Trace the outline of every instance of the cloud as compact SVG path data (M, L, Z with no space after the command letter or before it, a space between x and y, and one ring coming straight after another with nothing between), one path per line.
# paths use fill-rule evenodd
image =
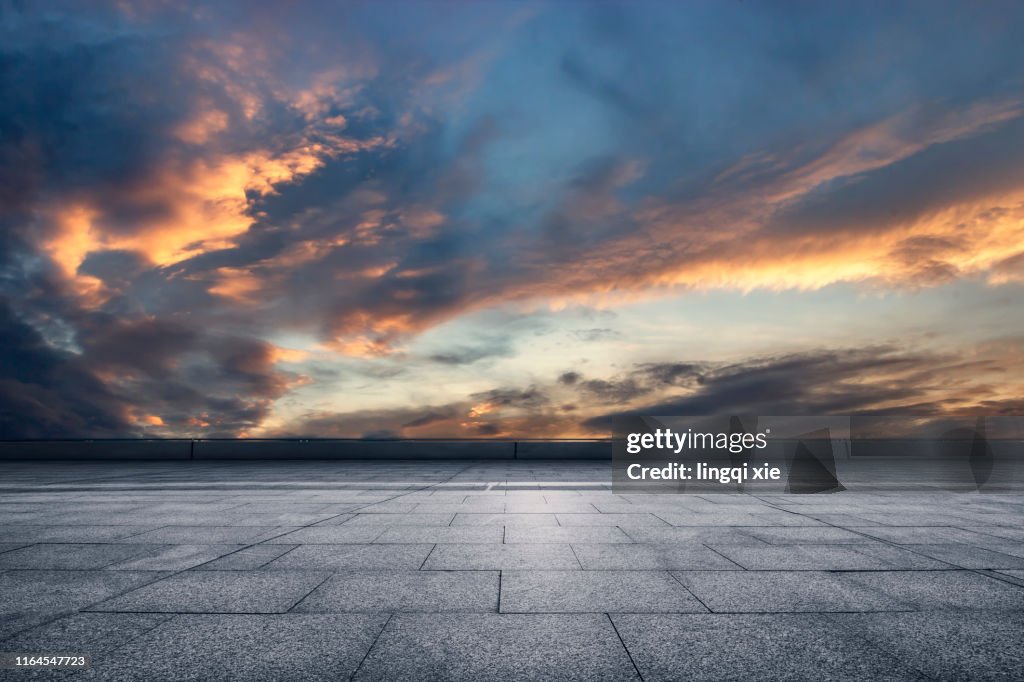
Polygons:
M477 363L483 360L512 357L514 353L510 339L504 336L487 337L483 338L471 345L458 345L446 348L444 351L432 353L426 357L429 361L443 365L455 366L470 365Z
M454 339L444 324L486 310L561 314L579 302L601 307L713 289L742 293L764 288L794 296L842 283L891 292L979 281L994 289L1018 286L1024 227L1024 111L1017 6L820 7L797 14L771 6L557 5L522 8L492 2L458 10L428 2L397 13L366 4L283 11L278 3L224 3L213 6L116 2L91 8L14 6L0 21L0 288L24 353L95 388L46 401L53 384L11 377L49 417L24 432L238 435L277 429L279 401L312 381L334 381L350 363L365 363L410 393L427 365L475 373L473 388L443 390L435 408L367 411L365 432L421 433L576 429L554 405L575 404L578 413L660 399L675 390L687 410L751 398L820 371L804 361L744 367L737 377L706 361L658 364L642 349L657 333L625 334L614 325L570 329L563 337L601 347L613 340L643 366L620 375L575 369L545 384L516 352L551 354L524 328L501 325L478 338ZM303 429L349 434L362 428L354 410L290 405L288 415L306 414ZM871 403L853 379L838 385L849 399L798 391L785 406ZM436 332L430 349L413 348L426 332Z
M990 383L995 376L1024 369L1016 359L1008 368L1006 350L1020 343L1009 339L1002 348L976 349L974 358L963 360L954 355L935 352L911 353L885 346L832 350L820 350L748 359L740 363L692 365L688 363L655 364L637 367L635 374L663 384L678 385L680 377L695 376L695 380L683 380L684 392L665 392L655 399L627 405L585 420L584 427L610 430L613 415L710 415L726 413L776 415L879 414L965 414L981 410L1011 413L1020 403L1004 389Z
M615 376L590 378L573 370L525 387L501 386L442 404L344 412L307 413L274 434L297 436L477 437L507 436L558 437L610 437L613 416L747 414L779 415L876 414L915 415L1020 414L1021 403L1014 388L1003 383L1002 375L1018 376L1022 370L1021 339L1009 338L968 349L967 358L936 351L910 353L888 345L814 350L778 355L753 356L738 362L683 362L639 363Z
M582 375L579 373L574 371L571 371L560 374L558 378L558 382L565 385L570 386L577 384L582 379Z
M585 329L576 329L571 332L574 337L581 341L596 341L613 338L620 337L622 333L610 328L589 328Z
M0 429L0 438L8 439L31 438L75 437L111 434L131 434L132 428L127 418L127 405L90 371L81 365L73 354L56 350L34 329L17 318L6 300L0 299Z

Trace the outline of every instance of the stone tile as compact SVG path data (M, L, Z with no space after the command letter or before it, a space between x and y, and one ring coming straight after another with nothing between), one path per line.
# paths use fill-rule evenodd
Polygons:
M360 513L348 521L344 526L363 525L371 525L375 526L386 525L431 526L449 526L456 514L452 513L417 513L404 514Z
M554 526L559 525L554 514L504 514L468 513L457 513L452 523L453 526L497 525L506 526L521 525Z
M123 561L107 566L107 570L146 570L177 571L184 570L198 566L240 549L243 545L169 545L149 550Z
M148 572L64 571L16 570L0 572L0 593L5 596L0 602L0 613L11 613L34 610L51 612L80 608L161 578L164 574Z
M246 547L210 562L196 566L195 570L253 570L261 567L273 560L297 547L296 545L264 544Z
M161 544L247 544L259 541L264 538L288 532L292 528L280 528L276 526L229 526L212 524L208 526L167 526L139 534L118 542Z
M130 533L132 528L140 526L149 529L166 525L245 525L227 523L227 518L223 512L203 512L197 509L192 511L173 514L156 513L145 507L142 511L136 511L129 514L86 514L71 512L49 517L47 523L71 527L80 526L119 525L125 527Z
M0 535L6 542L44 543L77 543L106 542L116 540L120 542L125 538L153 529L155 525L90 525L64 526L42 525L8 525L0 527Z
M417 511L420 507L420 503L408 502L400 502L388 501L360 506L357 511L364 514L377 513L404 514L410 514Z
M716 544L708 544L709 547L745 569L752 570L832 571L847 570L881 570L894 567L888 561L859 552L855 547L836 545L806 545L760 546Z
M220 522L230 526L306 526L338 517L340 515L328 513L307 514L299 513L262 513L230 514L226 513L219 516Z
M347 572L335 574L309 595L294 610L298 612L317 612L321 613L344 612L497 612L499 580L498 571L375 571L371 572Z
M90 611L200 613L282 613L287 611L326 579L329 574L323 572L291 571L227 572L211 571L192 571L176 574L91 607Z
M878 512L866 512L858 515L869 521L875 521L886 526L895 527L946 527L963 525L963 519L953 514L942 513L941 509L923 509L919 511L910 511L894 506Z
M355 514L346 513L340 514L316 523L317 524L311 524L317 527L324 527L341 525L345 524L353 518ZM298 528L293 528L294 530Z
M550 570L578 570L580 566L569 545L547 544L437 544L422 567L426 570L502 570L527 569Z
M763 547L767 543L746 533L747 529L740 529L724 527L627 527L622 530L637 543L669 544L678 543L686 544L701 543L749 544Z
M378 544L427 543L471 543L498 544L502 542L507 530L501 526L493 525L481 526L391 526L384 529L382 534L373 541Z
M642 513L616 514L607 514L603 513L589 514L578 513L572 514L561 513L556 515L559 525L568 527L577 526L612 526L629 527L644 526L667 527L666 522L651 513L640 512Z
M458 508L444 511L454 511L457 513L483 513L487 514L504 513L507 505L505 495L495 497L469 496L456 503ZM440 504L434 499L433 501L421 504ZM417 512L422 508L417 505ZM426 508L422 511L428 511Z
M704 605L714 612L749 613L794 612L829 612L907 610L911 608L902 601L867 586L840 580L840 575L855 575L823 572L716 571L688 571L673 573Z
M748 528L742 532L771 544L780 545L838 544L861 544L877 542L875 538L865 536L855 532L839 528L823 526L812 526L810 527L770 527Z
M782 512L770 513L751 513L744 511L723 511L705 512L658 512L656 516L673 526L738 526L742 527L767 526L818 526L825 525L812 519Z
M510 513L600 513L592 504L586 502L561 500L548 502L542 500L537 502L527 501L519 501L513 499L506 503L504 512Z
M32 543L2 543L0 546L0 554L20 548L30 546L28 545Z
M666 571L503 571L501 583L501 613L597 613L606 612L695 613L708 611Z
M318 511L323 513L346 514L355 510L363 509L364 505L357 503L345 503L331 502L323 505Z
M142 545L88 544L36 544L30 546L0 554L0 568L5 569L72 570L85 570L102 568L140 554L158 547Z
M882 525L875 521L871 521L848 513L820 513L812 511L807 513L810 517L822 522L828 524L845 528L854 528L876 526Z
M920 674L850 634L846 628L817 614L733 614L677 615L615 614L610 617L645 681L676 681L762 680L881 681L924 680Z
M391 620L356 674L355 680L496 680L557 680L589 682L632 680L639 679L608 618L604 615L474 614L421 615L399 614Z
M972 546L1010 556L1015 557L1024 557L1024 543L1016 540L1007 540L999 538L993 538L990 540L972 543Z
M945 609L1024 609L1024 588L968 571L899 571L837 574L838 579L849 585L854 585L884 594L889 598L905 604L908 609L924 610Z
M430 544L380 545L354 544L346 545L337 545L301 545L264 566L263 571L286 569L366 570L372 569L393 570L418 570L434 546Z
M963 529L968 531L1000 538L1024 542L1024 527L983 526L985 527L969 526L964 526Z
M251 502L231 507L232 513L317 513L325 514L342 513L349 509L328 509L329 505L322 503L305 503L286 501L263 501L261 502ZM347 508L359 505L342 505Z
M356 544L373 542L385 529L381 526L371 525L352 526L347 524L338 526L315 526L303 528L266 540L266 544Z
M1021 645L1021 634L1024 630L1024 616L1019 609L1003 611L936 611L917 613L879 614L839 614L829 617L868 641L877 649L938 680L1004 680L1008 682L1024 679L1024 649Z
M428 502L416 503L414 511L418 513L504 513L506 509L506 504L502 498L484 503L438 502Z
M959 544L927 544L917 545L905 545L906 548L923 555L966 569L1024 569L1024 557L1010 555L982 548Z
M461 511L471 511L463 506L460 501L447 501L439 499L432 502L429 498L424 498L420 501L415 501L408 503L408 508L402 513L455 513ZM496 507L487 511L504 512L504 503L499 503ZM376 512L381 511L386 512L387 510L381 510L368 508L360 511L365 512Z
M881 526L857 529L862 533L871 537L897 544L942 544L957 543L970 544L976 542L984 542L993 538L982 534L957 528L938 526L907 527L903 526Z
M48 651L68 653L87 652L91 655L114 649L145 633L172 616L164 614L76 613L22 632L4 641L0 646L6 651Z
M0 638L50 619L55 615L76 610L163 577L162 573L115 571L52 571L16 570L0 573L0 627Z
M384 626L386 616L369 614L319 615L312 614L270 615L183 615L172 618L110 654L99 657L91 669L78 676L85 680L135 680L143 672L146 682L176 682L182 680L216 680L230 682L301 680L305 682L333 682L350 678Z
M683 544L642 544L624 545L602 544L575 544L571 545L584 570L741 570L737 564L699 543Z
M856 544L856 550L863 554L874 557L886 562L894 570L942 570L946 569L953 570L957 568L953 565L921 554L913 550L911 546L898 546L877 542L873 544Z
M633 543L632 539L618 527L612 526L587 526L557 527L539 526L535 527L525 526L512 526L505 529L504 542L508 544L521 543Z

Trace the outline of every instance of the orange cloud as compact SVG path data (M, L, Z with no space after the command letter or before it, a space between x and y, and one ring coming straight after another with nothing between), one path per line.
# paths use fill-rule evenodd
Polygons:
M293 363L300 362L309 358L310 354L308 351L277 346L273 346L271 350L271 364L283 363Z
M208 94L197 94L188 116L171 124L165 132L168 138L186 146L168 144L142 176L112 191L81 193L57 202L43 213L50 225L41 246L84 298L99 299L99 283L77 273L89 253L115 249L135 251L157 266L167 266L207 252L232 246L253 224L252 199L274 194L280 187L312 174L332 158L393 145L393 141L380 135L360 140L344 134L348 119L331 111L349 105L360 80L373 74L372 64L356 61L345 67L335 66L312 74L307 85L293 85L275 76L274 64L280 50L255 35L237 34L227 43L196 39L181 57L181 78L191 78L201 85L200 92L217 92L219 100ZM273 105L297 112L305 122L296 129L277 134L264 129L262 117ZM237 284L219 283L217 293L238 298ZM135 215L127 225L121 214Z
M208 288L209 293L222 297L243 305L250 305L256 303L259 295L264 289L266 283L247 269L241 268L221 267L216 272L217 277L214 284Z

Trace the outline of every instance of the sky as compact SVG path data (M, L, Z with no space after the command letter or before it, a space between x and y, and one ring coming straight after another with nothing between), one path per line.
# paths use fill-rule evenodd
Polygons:
M798 414L1024 414L1024 5L1017 2L568 2L98 2L0 2L0 438L133 437L599 437L609 435L613 415Z

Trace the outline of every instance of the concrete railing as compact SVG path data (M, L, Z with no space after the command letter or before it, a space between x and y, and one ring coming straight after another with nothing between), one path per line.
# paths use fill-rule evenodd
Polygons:
M0 460L15 461L73 461L138 460L144 461L219 460L451 460L456 459L509 460L557 460L561 459L592 460L611 460L611 440L453 440L433 439L399 440L329 439L92 439L75 440L0 441Z
M611 461L612 456L611 440L537 439L505 439L483 440L451 439L369 440L365 439L84 439L80 440L50 440L0 441L0 461L83 461L136 460L145 461L298 460L597 460ZM832 438L832 454L837 459L865 457L908 458L958 457L970 455L972 442L959 440L871 439L852 441ZM988 448L998 457L1022 457L1024 443L1019 440L988 440ZM780 457L795 446L796 440L769 440L769 449L764 453Z

